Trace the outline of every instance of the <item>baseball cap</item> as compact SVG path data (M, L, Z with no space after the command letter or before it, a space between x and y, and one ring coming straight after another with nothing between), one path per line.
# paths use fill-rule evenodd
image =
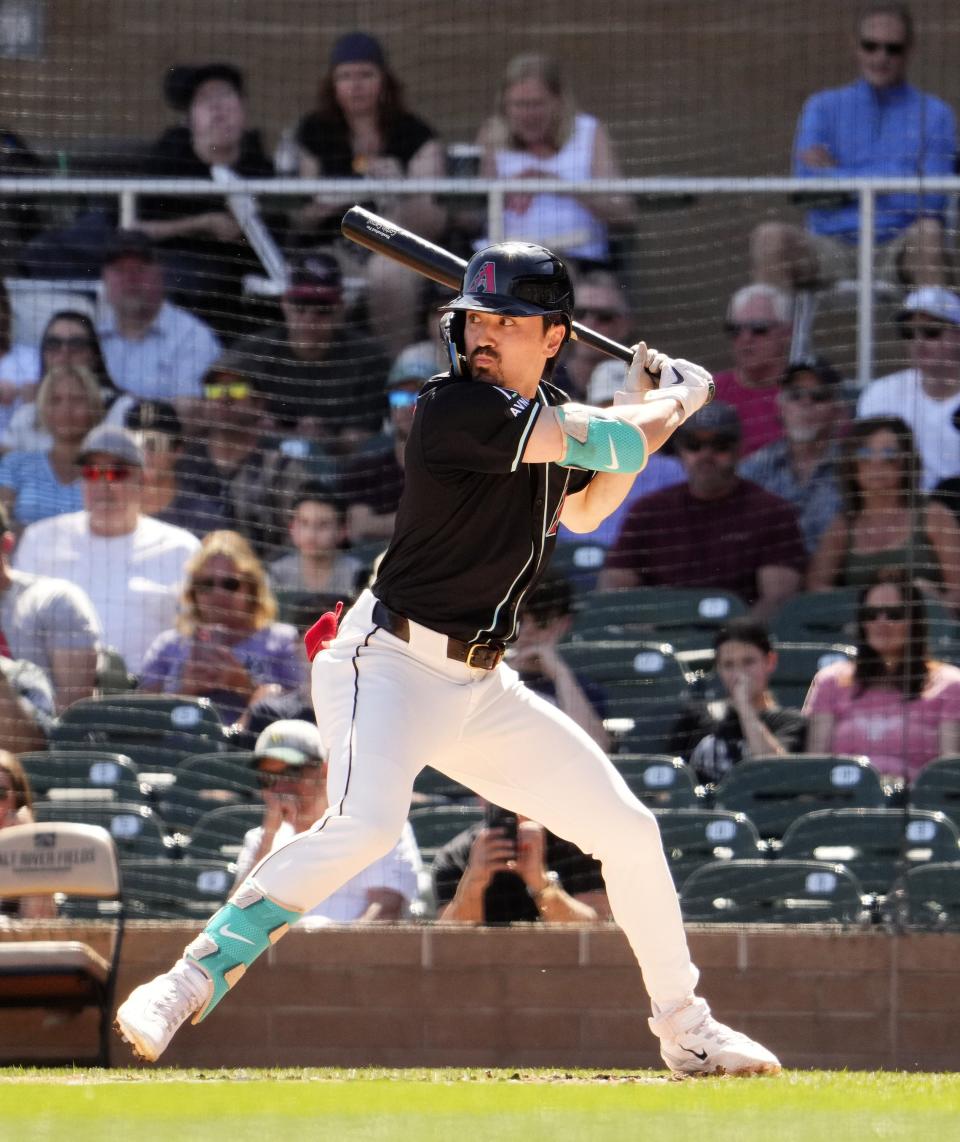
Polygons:
M165 98L169 106L175 110L184 112L188 110L199 87L209 80L216 79L224 81L234 88L238 95L242 96L244 92L244 80L242 72L234 65L224 62L213 62L202 65L177 65L168 69L164 79L163 89Z
M153 242L147 234L142 231L131 229L121 229L112 234L104 250L101 262L101 266L106 266L119 259L130 256L137 257L148 262L155 262L157 258L156 249Z
M343 35L336 41L331 51L330 62L330 70L344 63L366 62L374 64L382 70L386 70L386 62L383 49L378 40L366 33L357 31Z
M309 722L298 719L286 719L273 722L260 733L254 746L252 766L256 769L257 762L268 757L283 761L289 766L301 766L322 763L325 755L322 738L317 727Z
M332 255L320 252L305 257L293 267L284 297L291 300L333 305L339 303L342 298L342 273L338 260Z
M144 454L134 435L125 428L116 425L100 424L91 430L84 439L77 457L79 463L84 464L91 455L98 453L112 455L132 466L144 467Z
M915 314L922 313L954 325L960 325L960 296L943 286L925 286L909 292L897 317L900 322Z
M627 367L626 363L619 360L612 359L601 362L591 372L587 388L587 405L602 406L610 404L613 400L615 393L624 389L626 383Z
M711 432L739 439L742 429L740 418L736 408L727 403L714 400L693 414L677 431L676 436L687 436L696 432Z
M778 382L782 388L789 386L797 376L807 373L814 375L821 384L827 386L840 386L843 382L843 378L837 369L827 361L821 358L812 357L805 360L797 360L790 363Z
M436 375L440 371L437 349L432 341L422 341L410 345L404 348L393 361L387 377L387 388L414 381L423 382Z
M145 400L139 402L128 410L125 419L125 427L134 432L158 432L179 438L182 434L182 424L174 406L168 402Z
M228 384L236 382L245 382L253 386L253 379L256 375L254 363L247 355L236 349L229 349L224 352L212 363L203 377L202 383L204 387L214 384Z

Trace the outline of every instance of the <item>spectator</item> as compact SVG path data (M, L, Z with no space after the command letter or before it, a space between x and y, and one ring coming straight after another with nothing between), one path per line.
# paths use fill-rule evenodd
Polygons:
M380 343L350 325L346 318L341 270L333 255L315 252L295 266L281 303L284 321L238 343L235 347L243 357L265 399L265 408L282 433L316 443L323 452L344 454L379 431L386 411L384 382L389 367Z
M816 673L803 708L810 724L807 747L814 753L865 754L882 774L912 780L924 765L938 756L960 752L960 668L929 659L926 609L922 592L903 569L889 568L881 570L860 594L857 618L857 654L855 662L841 661L825 667Z
M574 318L612 340L625 344L630 344L630 317L626 295L614 274L603 270L593 270L582 275L576 283L576 303ZM562 375L557 374L557 383L575 400L591 403L588 395L592 374L600 365L608 363L610 359L583 341L573 340L566 349L561 363Z
M194 315L167 300L164 273L153 241L140 230L117 231L104 255L102 273L104 316L98 323L98 335L109 372L118 387L136 397L174 402L182 413L201 392L201 379L220 352L219 342L208 326Z
M13 659L0 654L0 740L10 752L15 754L46 749L55 717L55 700L49 679L39 667L24 659Z
M161 632L146 653L140 673L141 689L148 692L176 693L209 697L217 706L225 723L235 721L260 685L277 684L286 689L298 688L306 672L306 661L295 627L273 621L277 608L264 569L246 540L236 532L224 530L208 534L187 565L177 627Z
M304 484L293 500L289 532L295 550L270 564L269 575L272 586L277 590L305 591L338 595L345 599L355 598L357 578L364 565L341 548L346 536L345 512L342 505L328 495L323 484L314 482Z
M824 531L840 507L840 495L836 469L838 458L838 430L843 420L842 379L837 371L825 361L814 360L792 364L781 379L778 403L784 436L752 453L739 466L740 475L790 503L796 510L808 555L815 550Z
M558 63L542 54L523 54L510 59L503 79L497 113L482 127L477 140L482 147L481 174L485 177L531 179L531 192L506 196L504 215L504 238L536 242L584 268L610 265L609 225L632 222L635 210L629 196L612 194L564 195L536 192L537 179L614 179L623 177L605 127L593 116L577 110ZM485 238L478 243L478 249L488 244Z
M507 659L526 685L537 694L566 713L605 751L609 749L610 739L603 725L602 695L588 682L577 677L563 659L559 645L569 633L573 617L572 588L566 578L548 571L540 580L531 596L521 619L517 638L507 654Z
M839 473L843 507L827 528L809 566L808 589L824 590L839 586L866 587L882 566L908 567L913 580L955 609L960 605L960 529L951 511L937 500L928 501L918 492L921 466L908 425L898 417L888 416L855 421L842 445Z
M960 473L960 436L951 420L960 414L960 298L955 292L942 288L928 287L910 292L898 317L900 336L908 342L911 367L875 380L862 390L857 409L858 418L882 415L902 417L911 428L923 462L922 486L928 491L943 479Z
M51 448L41 451L9 451L0 458L0 502L7 511L16 529L57 514L79 510L82 506L82 494L79 477L78 454L87 433L103 419L104 410L100 387L94 375L84 366L59 365L52 368L43 379L37 395L37 420L51 438Z
M819 92L808 99L800 117L793 148L793 174L800 178L851 178L869 175L917 179L954 173L956 131L953 111L937 97L921 92L907 82L907 66L914 41L913 18L906 4L882 2L872 4L857 23L857 57L862 76L848 86ZM808 212L806 232L793 224L774 222L761 224L751 237L751 257L754 279L787 289L809 288L856 275L860 207L856 200L837 206L823 206ZM942 285L946 278L943 194L879 193L876 202L877 277L919 285Z
M19 760L8 749L0 749L0 829L34 822L33 799L29 779ZM50 919L58 915L53 895L23 896L16 900L0 900L0 918L37 919Z
M561 523L558 531L558 543L596 543L607 549L612 546L632 505L641 498L659 490L681 483L685 478L683 467L677 458L663 449L651 453L643 470L637 474L625 498L615 510L608 515L594 531L587 533L574 533ZM608 359L596 367L591 374L586 403L591 406L605 408L613 406L614 395L625 388L627 367L624 362Z
M9 294L5 282L0 277L0 437L6 428L14 412L21 404L34 399L38 381L38 355L35 346L24 343L12 343L12 314ZM0 200L0 215L4 205ZM2 150L0 150L0 163L2 163Z
M753 617L766 622L784 600L799 589L805 567L805 554L795 511L789 504L736 474L741 422L733 406L715 401L699 411L675 433L678 453L687 477L685 482L642 498L630 510L597 582L601 589L642 586L715 588L739 594L749 604Z
M803 751L805 742L806 722L800 711L779 706L770 688L770 680L777 667L777 654L765 625L749 618L733 619L714 638L715 670L726 694L722 702L708 702L684 715L675 729L670 748L689 763L702 783L717 783L735 764L755 756L780 756Z
M187 531L153 519L141 513L144 452L126 429L102 424L88 433L78 457L82 467L84 510L52 517L26 527L13 560L17 570L66 579L85 590L99 617L106 645L118 651L130 673L139 673L145 651L159 632L171 626L176 610L176 594L187 558L200 546L198 540Z
M137 227L158 243L177 295L211 325L217 333L226 337L239 335L243 326L240 304L244 275L262 273L262 268L232 212L214 196L183 197L145 196L141 201ZM186 117L186 122L167 129L153 145L145 163L146 176L209 179L224 171L246 178L272 177L273 165L263 150L258 132L247 129L244 79L239 69L228 63L211 63L197 67L174 67L166 75L165 92L169 106Z
M10 567L9 554L14 537L5 511L0 505L0 653L30 662L43 671L53 683L56 708L62 710L78 699L91 696L94 688L100 635L99 620L91 600L80 587L63 579L30 574Z
M547 923L591 923L609 919L610 913L599 863L584 855L577 847L550 834L540 824L489 805L485 823L473 825L438 850L432 868L439 923L501 924L536 921Z
M181 421L173 405L162 401L141 401L130 409L126 418L126 427L133 432L144 454L142 512L154 518L191 532L199 537L227 526L222 501L197 490L187 490L181 487L181 478L178 466L184 447Z
M381 44L369 34L354 32L340 37L333 46L327 71L320 84L317 107L302 119L295 132L300 155L299 171L303 178L437 178L445 176L445 152L433 128L406 108L400 82L390 68ZM373 330L392 353L414 340L422 283L408 270L387 258L368 257L363 264L369 291L367 307ZM432 240L439 237L446 223L445 213L429 195L404 195L368 203L401 225ZM316 243L339 240L341 216L364 193L360 190L350 199L319 195L300 212L298 221Z
M330 810L327 786L327 766L322 738L315 725L300 720L283 720L266 727L257 739L252 763L260 775L265 806L263 823L247 832L237 862L236 885L240 884L258 861L295 835L312 827ZM380 921L397 921L409 918L411 905L417 897L420 856L408 822L394 848L357 874L300 919L296 927L315 928L328 924Z
M792 330L792 303L787 294L773 286L754 284L738 289L729 300L725 328L732 345L734 368L715 374L716 398L733 406L738 411L743 428L741 447L744 457L783 436L778 404L778 386L788 367Z

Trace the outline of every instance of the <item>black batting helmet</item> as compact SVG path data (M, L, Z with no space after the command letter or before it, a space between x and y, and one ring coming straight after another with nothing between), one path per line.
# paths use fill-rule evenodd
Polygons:
M472 257L465 268L459 295L440 309L449 314L444 329L452 348L460 356L464 355L463 332L465 311L479 311L519 317L556 315L566 327L569 336L574 305L573 285L564 262L542 246L520 242L505 242L482 249Z

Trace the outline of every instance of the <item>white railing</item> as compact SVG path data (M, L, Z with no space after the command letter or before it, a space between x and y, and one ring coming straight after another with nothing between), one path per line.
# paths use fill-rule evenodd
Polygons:
M888 178L841 178L739 177L710 178L659 177L580 181L554 180L492 180L476 178L411 179L314 179L282 177L271 179L239 179L231 182L231 194L298 198L315 195L347 201L376 199L381 195L433 194L454 197L486 197L490 241L502 239L504 198L511 193L530 193L533 184L538 192L579 194L676 195L706 196L809 193L854 194L859 198L860 214L857 291L857 379L860 386L871 380L873 356L873 293L874 247L871 237L874 226L876 195L885 192L960 196L960 177ZM121 226L136 224L136 205L139 195L223 197L224 189L212 181L187 179L70 177L0 177L0 195L49 196L78 195L117 196Z

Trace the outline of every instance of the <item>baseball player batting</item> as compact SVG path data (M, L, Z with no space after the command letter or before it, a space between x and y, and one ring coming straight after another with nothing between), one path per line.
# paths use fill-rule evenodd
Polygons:
M311 670L317 723L329 748L329 810L315 825L263 859L170 970L134 990L118 1010L117 1027L139 1056L156 1061L186 1019L204 1020L260 954L311 908L393 846L406 820L415 776L424 765L433 766L495 803L533 819L600 860L614 917L629 939L652 1003L650 1026L672 1073L778 1074L781 1064L769 1050L716 1020L695 990L698 979L654 816L633 796L603 751L570 718L525 688L502 656L517 633L519 615L549 560L559 522L588 533L621 503L648 456L708 399L713 382L706 370L639 345L612 411L574 404L549 379L570 332L575 295L564 263L543 247L511 242L488 247L469 260L458 296L442 309L452 368L423 385L405 453L405 485L394 533L372 588L364 591L335 631L334 615L325 616L307 642L322 641Z

